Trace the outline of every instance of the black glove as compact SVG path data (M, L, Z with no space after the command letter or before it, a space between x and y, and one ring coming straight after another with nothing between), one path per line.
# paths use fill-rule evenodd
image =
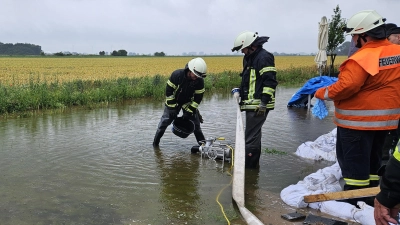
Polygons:
M169 111L169 118L175 119L176 118L178 114L178 110L175 108L170 108Z
M183 114L182 118L188 120L193 120L193 115L189 112L184 111Z
M199 111L198 109L197 112L197 113L200 123L203 123L204 121L202 116Z
M198 115L200 123L203 123L204 122L203 118L199 113Z

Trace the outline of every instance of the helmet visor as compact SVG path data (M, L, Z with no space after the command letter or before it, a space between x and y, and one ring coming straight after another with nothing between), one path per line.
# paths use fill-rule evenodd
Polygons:
M240 46L237 46L231 49L233 51L231 52L238 51L239 51L243 45L238 45Z
M205 78L206 77L206 73L202 73L194 69L195 70L193 70L195 75L200 78Z

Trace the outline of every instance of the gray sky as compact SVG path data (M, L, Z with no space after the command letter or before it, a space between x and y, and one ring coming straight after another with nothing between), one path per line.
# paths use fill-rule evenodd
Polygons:
M400 0L245 0L0 0L0 42L7 43L29 43L42 46L42 51L51 53L66 51L97 54L101 51L124 50L141 54L151 54L162 51L168 55L182 54L183 52L230 53L235 37L241 32L246 30L259 32L259 36L269 36L271 40L263 46L270 51L293 53L301 52L312 53L317 52L318 23L324 15L329 19L333 14L333 10L338 4L342 12L342 17L349 18L360 10L374 9L390 22L400 24Z

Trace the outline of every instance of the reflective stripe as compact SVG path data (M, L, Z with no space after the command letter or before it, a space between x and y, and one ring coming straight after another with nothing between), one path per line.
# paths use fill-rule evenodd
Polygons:
M336 108L335 111L336 112L343 115L352 116L383 116L400 114L400 108L394 109L376 110L345 110Z
M370 181L378 181L379 180L379 176L378 175L374 175L370 174Z
M172 103L172 104L168 102L173 101L175 100L175 96L173 95L171 96L167 96L166 99L165 104L169 107L175 107L178 105L176 103Z
M190 105L195 108L198 108L198 104L196 102L192 101Z
M168 79L167 83L169 86L176 90L177 88L177 86L169 80Z
M397 147L397 151L395 151L393 155L395 159L396 158L399 162L400 160L400 153L398 148Z
M197 90L196 89L194 93L197 94L201 94L205 92L205 91L204 87L203 89Z
M263 93L266 94L271 95L271 97L274 93L276 91L272 88L268 87L264 87L263 89Z
M344 178L345 182L347 185L356 186L368 186L370 182L368 178L368 180L360 180L352 179Z
M276 68L274 67L265 67L263 68L259 71L260 75L263 75L264 72L268 72L271 71L276 72Z
M371 121L367 122L363 121L355 121L339 119L335 117L335 119L334 119L337 123L342 125L356 127L373 128L377 128L391 126L397 126L399 122L399 120L395 120L379 121Z
M254 69L251 69L250 73L249 88L248 98L249 100L253 100L254 98L255 89L256 81L256 74Z
M257 105L258 106L261 102L261 100L259 99L252 99L250 100L246 100L242 102L246 105Z
M328 97L329 92L328 89L328 88L325 88L324 99L330 101L331 101L333 100Z

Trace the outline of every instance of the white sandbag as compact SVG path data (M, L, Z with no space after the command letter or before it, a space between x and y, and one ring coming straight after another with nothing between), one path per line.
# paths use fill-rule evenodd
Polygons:
M336 161L336 128L332 130L332 131L317 138L314 142L308 141L300 145L297 149L295 153L297 155L301 157L315 160L319 160Z

